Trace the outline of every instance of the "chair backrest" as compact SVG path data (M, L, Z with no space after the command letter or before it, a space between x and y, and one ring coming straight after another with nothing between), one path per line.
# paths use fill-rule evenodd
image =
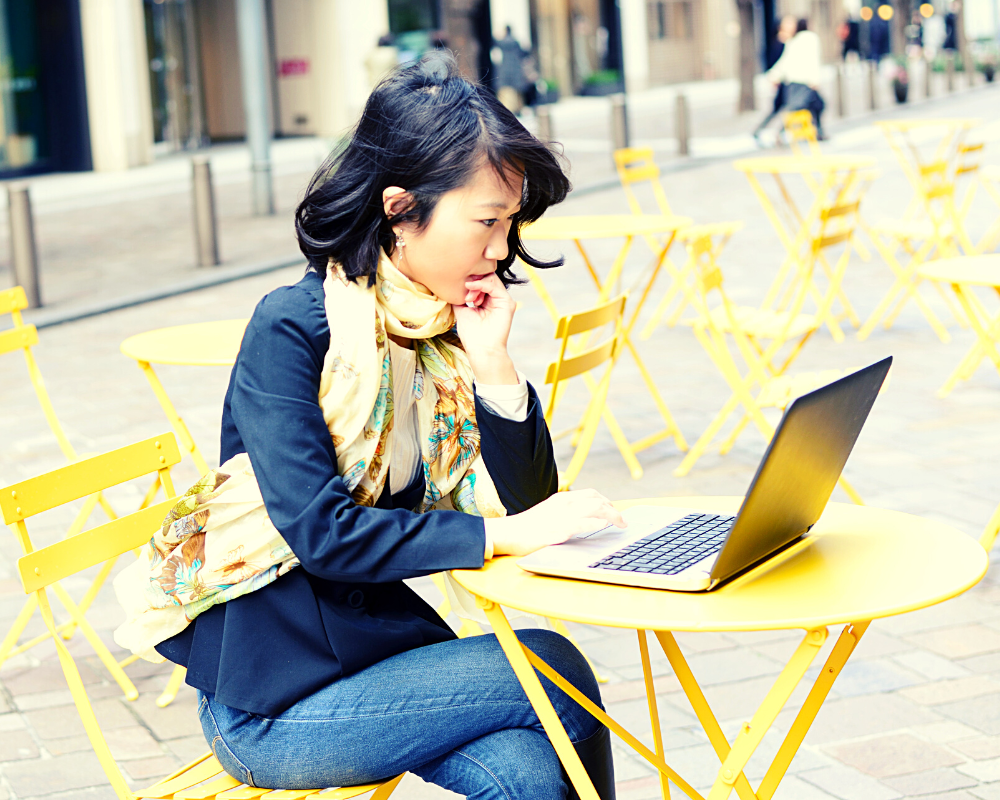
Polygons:
M648 147L638 148L630 148L615 149L613 156L616 168L622 187L625 192L632 213L639 215L644 213L634 187L646 182L650 184L657 206L654 212L671 217L673 213L660 180L661 172L654 159L654 150Z
M784 128L791 149L795 155L820 155L821 151L811 111L804 109L786 113L784 117Z
M56 629L46 589L54 583L142 545L161 524L176 501L169 471L181 458L173 433L167 433L100 455L78 461L61 468L0 489L0 508L5 523L13 527L25 553L16 564L25 593L35 593L42 616L56 646L59 660L87 735L112 786L121 800L134 800L134 796L113 758L101 731L74 660ZM36 515L120 484L156 472L169 499L36 550L32 549L26 522Z
M0 333L0 356L21 349L26 361L30 380L43 411L46 420L67 460L76 460L76 453L69 441L56 415L31 349L32 346L38 344L38 336L36 326L24 323L20 312L28 307L27 297L22 287L18 286L0 292L0 316L10 313L14 327Z

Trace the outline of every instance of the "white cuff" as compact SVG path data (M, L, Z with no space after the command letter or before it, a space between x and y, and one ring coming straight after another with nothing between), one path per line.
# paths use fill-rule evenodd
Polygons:
M526 379L522 373L517 372L519 383L512 385L481 385L477 381L474 385L475 393L487 408L499 416L509 420L518 422L526 420L528 404L528 391Z

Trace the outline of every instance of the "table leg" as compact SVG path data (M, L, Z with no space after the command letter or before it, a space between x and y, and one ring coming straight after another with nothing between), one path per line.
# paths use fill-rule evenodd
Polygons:
M656 755L660 758L664 759L664 750L658 712L658 708L650 661L647 634L645 630L637 630L645 686ZM662 800L669 800L670 796L669 783L666 774L659 772Z
M189 452L200 474L203 475L209 472L209 468L182 419L177 412L165 390L151 366L149 362L139 361L139 365L145 375L166 415L181 441L182 447Z
M967 352L937 393L940 398L950 393L959 380L969 378L981 362L984 356L988 356L1000 373L1000 354L996 349L996 339L1000 332L1000 315L990 319L982 305L972 292L971 288L958 284L951 285L978 339Z

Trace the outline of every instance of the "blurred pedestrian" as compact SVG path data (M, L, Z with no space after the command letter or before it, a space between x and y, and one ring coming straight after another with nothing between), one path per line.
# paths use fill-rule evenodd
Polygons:
M766 76L776 86L782 83L787 84L785 102L786 108L790 111L808 109L812 114L818 137L821 141L826 138L822 127L821 116L826 104L819 93L821 62L819 36L808 29L808 19L802 18L796 22L796 32L786 44L781 56Z
M516 114L520 113L524 101L523 96L525 85L524 60L528 53L513 35L511 26L507 25L505 32L505 36L495 44L495 48L499 50L499 67L497 83L498 87L497 95L499 100L509 109Z
M797 21L793 15L786 15L781 19L776 36L775 46L771 51L771 57L768 64L769 69L775 66L783 54L785 45L794 35L796 31ZM754 139L759 141L760 134L766 127L778 114L784 106L786 100L787 88L785 82L779 82L776 87L771 111L761 122L753 132Z

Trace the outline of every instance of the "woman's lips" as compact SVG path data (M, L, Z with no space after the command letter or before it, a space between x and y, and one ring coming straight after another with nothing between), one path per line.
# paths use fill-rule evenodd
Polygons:
M467 276L467 282L479 281L487 277L489 274L476 274Z

